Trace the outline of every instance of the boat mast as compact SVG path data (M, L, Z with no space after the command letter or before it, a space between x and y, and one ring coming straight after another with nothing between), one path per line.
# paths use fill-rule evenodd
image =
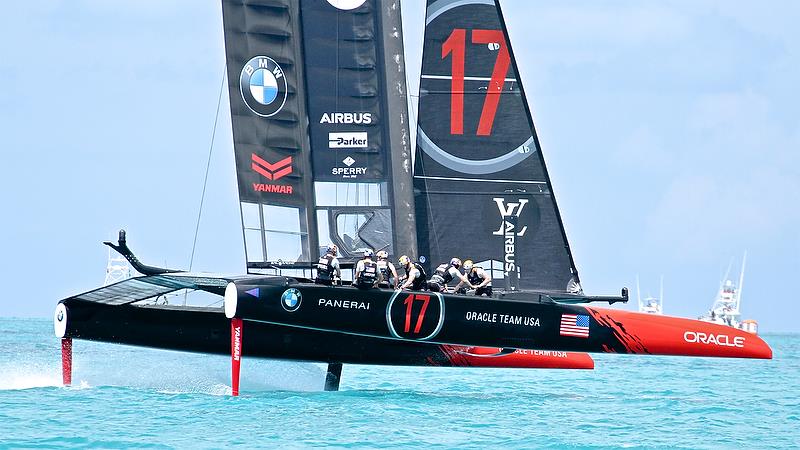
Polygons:
M740 273L739 281L737 286L736 295L736 313L740 312L740 302L742 293L743 285L743 279L746 261L747 252L745 251L742 262Z

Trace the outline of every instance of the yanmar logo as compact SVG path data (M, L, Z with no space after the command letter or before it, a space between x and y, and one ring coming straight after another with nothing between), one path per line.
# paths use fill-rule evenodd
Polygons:
M725 347L733 347L744 348L745 337L738 336L731 338L730 336L723 334L709 334L701 332L687 331L684 334L684 341L691 343L698 343L708 345L713 345Z
M251 155L252 162L251 166L253 170L269 180L276 181L283 177L292 173L292 157L290 156L274 163L270 163L255 154ZM260 183L253 183L253 189L257 192L266 192L284 194L292 194L292 186Z
M518 269L516 262L516 238L524 236L527 229L527 225L520 225L518 221L525 206L530 201L527 199L521 199L517 202L510 202L506 203L506 199L502 198L493 198L499 210L501 217L501 224L498 230L492 233L504 237L504 272L507 274ZM508 219L513 217L513 221Z

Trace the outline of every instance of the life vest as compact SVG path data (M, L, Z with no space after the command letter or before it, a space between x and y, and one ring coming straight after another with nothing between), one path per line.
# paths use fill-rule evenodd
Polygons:
M391 272L389 269L389 261L385 260L378 260L376 264L377 264L378 271L379 271L384 281L388 282L391 276Z
M485 277L479 275L478 272L477 268L472 268L468 274L467 277L469 281L472 285L477 285L481 283L482 283L485 278Z
M427 276L424 269L420 263L414 262L411 265L419 271L419 275L412 283L411 290L424 290L427 286ZM408 267L406 267L406 277L410 276L410 271Z
M368 261L363 261L364 268L360 273L356 281L359 286L364 287L373 287L377 279L378 270L378 266L375 262L370 260Z
M331 281L333 277L334 272L334 268L332 262L336 257L330 254L326 254L321 257L316 265L317 267L317 279L324 281Z
M449 282L453 280L453 277L449 270L451 266L448 264L440 264L436 269L434 274L431 278L431 280L439 284L444 285L448 284Z

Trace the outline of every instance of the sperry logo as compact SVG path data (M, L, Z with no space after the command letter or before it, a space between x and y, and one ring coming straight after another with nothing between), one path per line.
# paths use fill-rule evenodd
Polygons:
M504 198L493 198L500 212L502 221L498 230L492 233L495 235L500 235L502 236L507 235L510 230L508 228L513 226L506 221L504 218L514 216L518 218L520 217L525 206L530 201L527 199L521 199L517 202L508 202L507 204ZM524 236L527 229L527 225L520 228L515 234L520 237Z

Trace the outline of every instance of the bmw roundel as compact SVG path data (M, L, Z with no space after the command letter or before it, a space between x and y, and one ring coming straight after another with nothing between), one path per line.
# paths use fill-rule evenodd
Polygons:
M285 103L288 92L286 78L282 68L272 59L266 56L256 56L248 61L243 67L240 77L240 90L244 101L248 108L256 114L263 117L270 117L278 113Z
M297 310L300 306L302 301L302 296L299 290L294 288L291 288L284 291L281 297L281 304L284 309L289 312L293 312Z

